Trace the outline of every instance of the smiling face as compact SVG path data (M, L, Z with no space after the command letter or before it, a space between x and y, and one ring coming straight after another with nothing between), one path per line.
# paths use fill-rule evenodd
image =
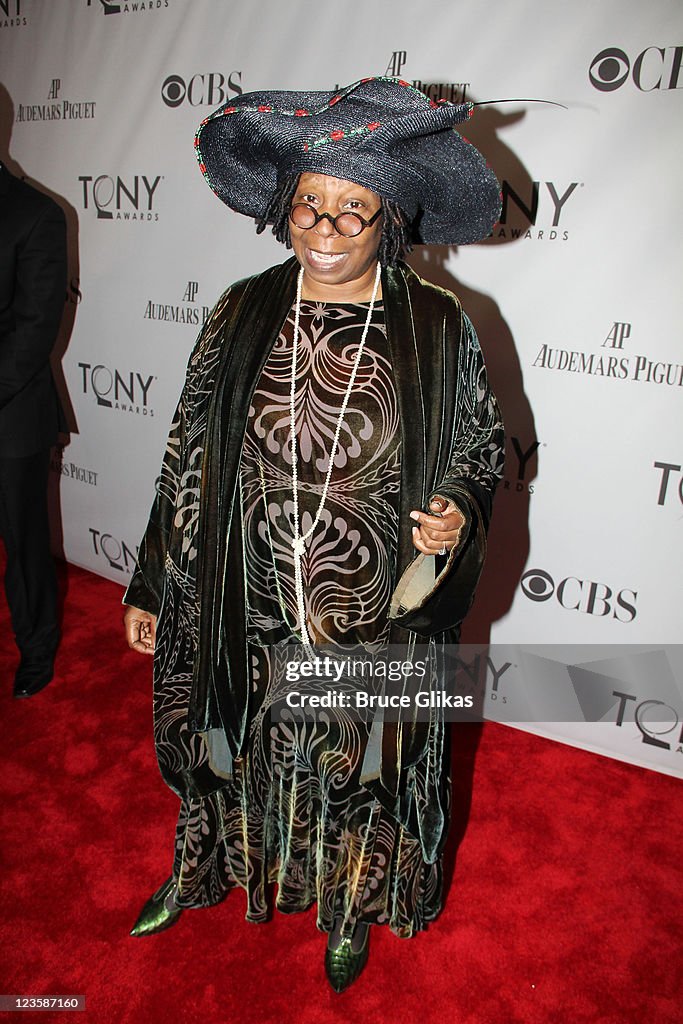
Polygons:
M301 228L289 221L290 236L294 253L304 270L303 293L305 298L323 301L365 301L371 298L377 263L377 254L382 232L382 216L375 223L356 236L348 238L338 233L328 218L323 218L310 229ZM301 175L292 203L307 203L319 213L326 212L332 217L344 212L356 212L365 220L369 220L381 206L380 196L370 190L348 181L321 174L307 172Z

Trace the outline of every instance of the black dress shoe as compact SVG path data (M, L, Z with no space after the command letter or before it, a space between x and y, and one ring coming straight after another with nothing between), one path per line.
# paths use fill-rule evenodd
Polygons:
M163 884L148 900L143 907L130 935L136 937L158 933L174 925L182 913L182 909L174 905L169 909L168 902L173 903L173 897L177 890L176 882L171 875Z
M334 949L330 949L329 942L325 955L325 970L329 983L335 992L340 993L350 986L359 976L367 962L369 954L369 926L366 926L366 933L360 950L356 952L352 946L353 938L342 938Z
M45 688L52 680L54 673L53 664L34 664L22 662L16 672L14 682L14 698L27 698L33 696Z

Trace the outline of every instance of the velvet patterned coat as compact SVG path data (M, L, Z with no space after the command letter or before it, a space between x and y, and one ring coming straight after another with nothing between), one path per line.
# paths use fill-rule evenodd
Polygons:
M180 650L193 682L187 726L223 750L228 764L244 752L250 717L251 684L246 636L245 579L239 494L239 466L251 396L261 371L295 299L298 264L294 258L232 286L219 301L205 325L189 361L186 381L172 424L155 501L124 602L158 615L154 676L161 680L178 670ZM504 437L500 413L488 385L482 354L472 326L454 295L426 282L404 263L381 272L387 337L398 402L402 441L397 570L390 610L392 644L416 642L457 643L460 624L471 605L484 560L493 495L503 470ZM421 838L427 861L437 856L445 836L444 723L441 710L434 709L431 722L374 722L361 780L392 813ZM432 496L438 493L454 500L467 519L459 542L437 575L435 557L419 554L412 544L410 510L427 509ZM420 809L409 799L407 781L411 766L431 747L435 769L430 807ZM179 795L211 793L224 782L208 768L190 778L171 771L166 763L164 778Z

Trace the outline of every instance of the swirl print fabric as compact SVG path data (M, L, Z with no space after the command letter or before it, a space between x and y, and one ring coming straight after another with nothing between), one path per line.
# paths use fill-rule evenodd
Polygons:
M247 591L247 620L254 707L247 750L223 785L205 796L183 796L176 834L174 874L179 881L179 905L190 908L216 903L235 885L247 890L247 919L258 923L268 918L268 883L277 882L276 908L294 913L317 903L317 927L329 932L341 917L343 934L350 935L357 921L388 925L399 936L410 937L440 912L442 894L442 862L425 863L419 842L359 782L370 726L337 712L306 722L287 712L283 645L295 641L298 628L292 547L292 462L289 403L294 314L292 310L269 356L255 389L242 454L240 480ZM302 563L308 628L315 643L380 645L385 642L396 554L401 443L397 407L381 302L376 307L342 429L325 508ZM367 314L367 304L301 303L297 388L295 394L301 531L308 530L318 507L339 412ZM168 775L210 770L205 738L188 733L185 723L192 674L175 672L161 681L155 694L155 728L160 766ZM409 771L413 798L422 805L429 800L430 766L418 762ZM179 623L183 612L166 608L166 621ZM191 498L193 482L184 482Z
M398 416L380 304L373 312L376 325L371 326L343 423L322 519L308 541L303 566L309 633L316 644L381 641L386 630L396 547L400 458ZM292 471L290 400L293 322L291 314L271 353L254 394L243 452L241 471L248 600L248 638L264 645L294 636L299 628L294 589ZM299 371L295 399L299 512L302 534L308 530L315 517L326 476L338 416L351 373L367 312L367 305L332 306L302 303L297 367Z

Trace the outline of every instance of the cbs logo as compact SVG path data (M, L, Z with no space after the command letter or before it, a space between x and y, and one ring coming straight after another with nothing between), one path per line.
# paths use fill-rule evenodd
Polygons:
M623 589L616 593L606 584L593 581L585 581L575 577L566 577L556 584L550 574L541 569L531 569L524 574L520 582L521 589L527 598L535 602L545 602L554 598L562 608L600 617L611 616L619 621L626 623L635 620L637 612L635 605L637 593L631 590Z
M241 71L231 71L227 78L221 73L213 73L195 74L186 81L181 76L173 74L168 76L163 83L161 89L161 95L164 102L169 107L176 108L186 101L192 106L208 105L216 106L224 102L232 95L240 95L243 91L241 85Z
M601 51L593 58L589 70L589 79L594 88L603 92L609 92L617 90L626 82L630 75L636 87L641 91L672 90L677 88L683 57L683 46L663 48L649 46L637 55L633 63L622 48L609 47Z

